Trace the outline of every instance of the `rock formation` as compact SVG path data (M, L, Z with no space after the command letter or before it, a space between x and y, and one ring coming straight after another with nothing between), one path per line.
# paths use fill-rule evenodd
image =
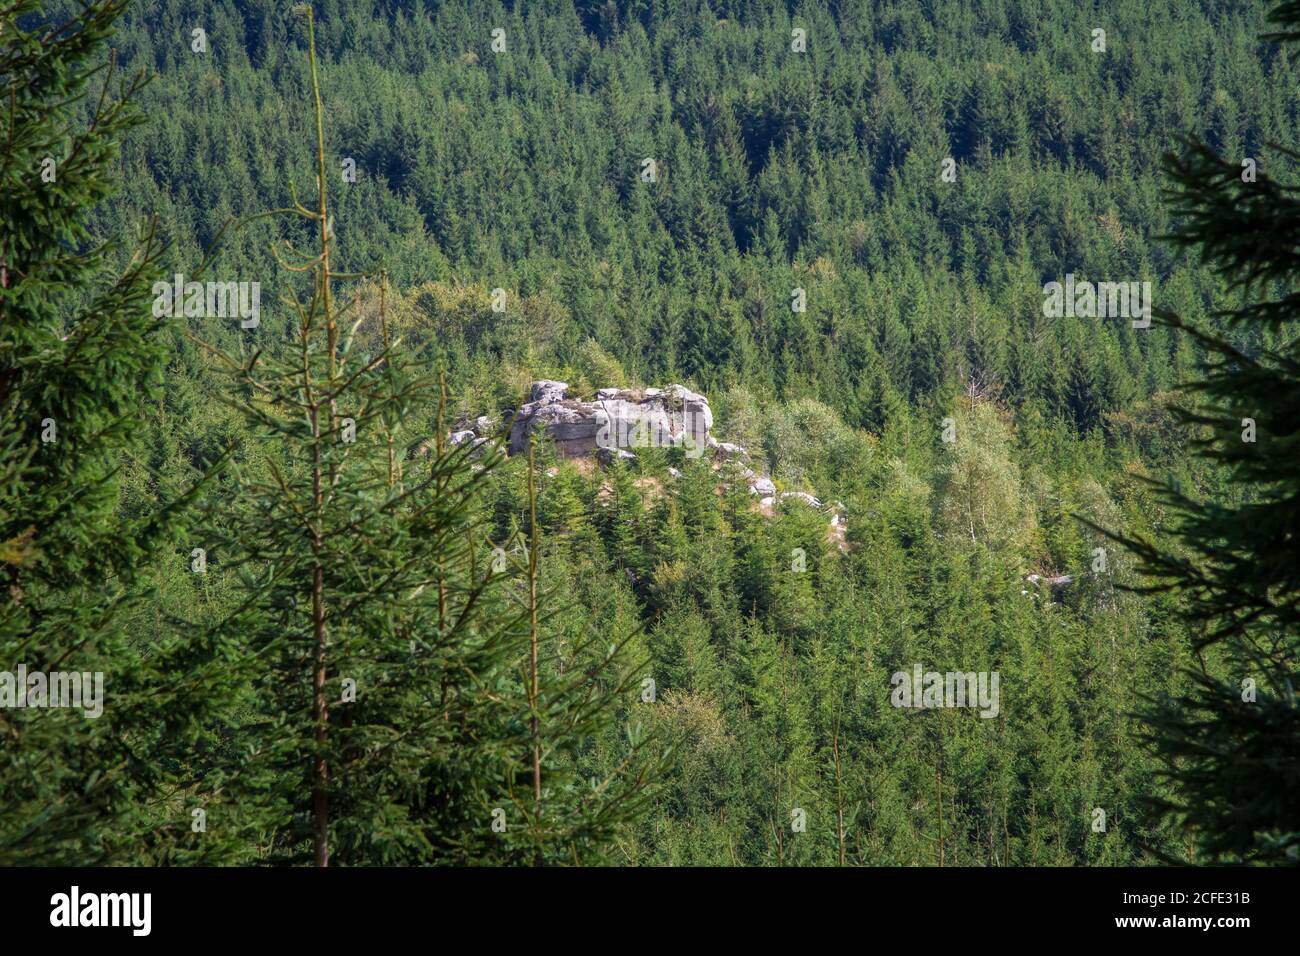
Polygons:
M715 472L729 461L768 515L773 506L794 499L821 511L823 502L807 492L778 492L774 481L741 463L749 457L746 449L738 444L718 441L712 434L713 416L707 398L678 384L646 389L601 388L592 402L570 397L568 383L541 379L531 384L528 403L504 417L512 421L506 450L511 456L527 452L533 433L541 428L562 458L587 459L599 456L605 459L635 460L637 447L681 447L690 459L710 454ZM469 443L477 454L493 440L489 437L497 428L494 419L480 415L472 427L452 431L448 440L453 447ZM843 506L836 502L832 510L831 528L843 529ZM433 443L425 440L414 453L427 454ZM681 477L677 469L669 468L670 477Z
M588 402L568 397L568 383L545 380L532 383L529 402L516 411L509 438L509 454L526 452L533 431L543 428L561 457L574 458L603 454L635 457L631 450L640 447L683 447L689 457L699 457L716 443L710 433L714 419L706 398L679 385L642 389L601 388L595 400Z

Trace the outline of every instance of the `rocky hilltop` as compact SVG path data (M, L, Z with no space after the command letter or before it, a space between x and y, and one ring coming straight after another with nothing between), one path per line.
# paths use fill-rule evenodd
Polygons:
M683 447L689 457L699 457L718 444L711 434L713 418L707 398L676 384L661 388L631 389L603 388L592 402L569 397L567 383L545 380L532 383L529 402L516 411L509 438L509 454L526 452L533 431L543 427L562 458L586 457L597 454L633 456L636 447Z
M601 388L594 400L586 401L570 396L568 383L541 379L530 384L529 401L504 418L512 422L505 450L511 455L526 453L535 430L542 429L561 457L572 459L604 458L635 459L637 447L681 447L689 458L709 456L716 471L724 461L734 460L739 474L765 511L790 498L821 510L823 502L808 492L780 492L771 478L747 466L748 452L742 445L718 441L712 432L714 421L708 398L681 385L639 389ZM456 445L469 443L476 447L490 443L494 424L486 417L479 417L473 427L452 432L450 442ZM839 508L833 508L832 527L843 524ZM426 441L419 451L428 450Z

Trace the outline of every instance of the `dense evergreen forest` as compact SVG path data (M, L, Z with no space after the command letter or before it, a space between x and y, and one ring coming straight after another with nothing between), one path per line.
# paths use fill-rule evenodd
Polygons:
M1291 347L1285 325L1223 321L1251 295L1182 243L1163 157L1193 136L1235 170L1251 158L1263 177L1295 182L1300 74L1255 0L1061 0L314 2L314 62L304 15L290 4L137 0L104 14L104 44L70 50L50 83L114 50L114 78L148 75L103 162L105 186L65 197L72 245L126 239L96 269L125 269L145 217L157 216L157 245L110 306L148 315L153 281L175 275L261 284L260 321L177 317L148 332L125 321L60 415L73 421L96 401L131 434L47 485L39 513L0 506L6 566L43 566L24 529L70 526L60 546L80 557L18 598L13 570L0 668L72 660L107 675L103 718L0 711L0 862L257 863L331 862L694 865L1091 865L1259 858L1258 847L1207 840L1213 820L1181 817L1166 759L1150 739L1152 707L1192 691L1197 673L1238 685L1244 672L1176 589L1148 591L1155 549L1186 554L1166 487L1229 507L1252 497L1223 463L1192 453L1212 423L1195 420L1185 391L1209 347L1178 325L1044 314L1047 282L1150 282L1156 308L1222 335L1247 356ZM807 491L844 518L790 499L760 508L731 465L661 449L609 464L562 458L540 441L530 456L472 458L445 437L482 416L503 429L540 379L564 380L574 395L680 383L710 399L718 438L739 444L779 492ZM914 670L1000 674L999 712L891 707L891 675ZM110 294L54 264L56 292L0 300L41 315ZM97 108L102 72L83 101L23 115L83 127ZM35 31L80 5L23 3L13 21ZM56 497L90 483L99 491L71 518ZM346 420L358 425L355 452L321 442ZM34 164L62 135L22 144ZM79 596L41 616L39 594ZM1107 531L1155 548L1134 554Z

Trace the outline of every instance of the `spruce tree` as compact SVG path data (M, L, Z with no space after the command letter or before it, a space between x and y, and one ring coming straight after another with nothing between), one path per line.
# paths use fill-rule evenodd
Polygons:
M630 688L620 651L590 637L571 642L576 659L559 669L555 644L546 640L535 469L529 469L525 544L517 538L493 545L485 485L504 459L447 441L446 385L390 331L384 308L358 310L362 276L340 273L328 189L325 131L311 8L304 6L314 116L317 195L311 209L294 197L283 214L307 220L316 236L315 254L280 253L284 266L311 278L304 297L285 299L297 321L292 344L283 354L214 352L234 378L230 400L248 420L252 440L234 463L229 498L214 503L212 534L219 561L238 578L241 602L216 630L238 652L232 664L248 681L251 716L236 729L252 743L224 769L239 829L267 835L266 863L455 864L581 862L603 853L641 800L645 777L632 772L638 746L596 779L589 778L591 742L614 720L614 708ZM379 323L378 352L362 355L356 334L365 322ZM394 451L415 446L428 453L405 462ZM527 552L522 568L509 554Z
M648 729L657 698L645 681L650 676L649 661L637 646L638 629L604 630L602 610L577 603L573 595L562 595L551 581L562 580L563 569L544 566L560 559L554 552L544 560L542 529L537 517L539 486L535 454L530 446L528 461L527 559L518 596L529 617L529 655L522 674L528 705L529 791L509 785L507 795L527 824L517 841L522 855L509 860L537 865L627 862L616 854L654 796L652 781L662 778L671 755Z
M149 571L180 539L188 496L160 505L157 486L147 507L119 513L123 466L138 461L150 403L159 399L167 338L150 308L151 285L164 249L151 222L135 242L101 242L87 227L94 208L113 192L120 139L142 119L133 104L145 79L115 79L106 44L127 4L119 0L86 3L69 19L50 22L33 2L18 2L0 13L0 404L0 567L6 584L0 607L0 864L107 864L172 860L178 834L190 831L184 780L166 780L164 768L180 764L221 687L205 687L195 644L186 634L146 632L130 627L130 614L148 598ZM82 679L82 707L54 707L54 673L75 673Z
M429 368L411 358L388 327L384 304L360 303L361 291L385 291L384 277L340 273L332 264L337 258L312 10L301 6L306 19L317 188L311 209L294 196L283 215L305 219L315 234L316 252L289 263L280 255L288 270L310 278L304 298L284 298L296 322L292 344L280 354L231 354L209 349L233 376L229 400L247 420L250 440L234 460L228 496L212 502L212 550L219 569L237 577L240 602L214 631L234 651L231 664L247 681L250 714L234 730L249 746L224 767L235 825L249 835L266 834L266 861L358 864L469 863L509 857L509 844L492 829L493 795L512 774L523 735L518 714L520 694L502 694L527 639L526 617L504 605L492 560L484 560L476 497L489 468L475 469L465 447L449 448L443 418L448 398ZM432 452L409 463L398 452L426 436L412 430L433 418ZM371 355L354 346L365 323L378 326Z
M1167 483L1160 492L1174 522L1177 547L1164 546L1143 534L1117 535L1140 559L1140 570L1153 579L1142 591L1176 593L1202 665L1189 674L1186 691L1152 701L1149 738L1162 762L1169 793L1153 801L1160 817L1184 827L1195 862L1300 862L1300 712L1295 687L1300 640L1300 345L1294 330L1300 318L1300 297L1292 290L1300 274L1300 201L1296 190L1235 156L1221 157L1202 142L1189 140L1183 153L1165 157L1174 211L1181 220L1172 242L1196 251L1223 279L1241 303L1220 313L1221 328L1198 326L1170 310L1156 311L1163 322L1190 335L1202 348L1201 377L1183 386L1190 402L1176 411L1193 436L1194 453L1233 482L1233 495L1214 501ZM1286 2L1269 17L1282 29L1270 38L1293 44L1300 39L1300 5ZM1277 146L1275 153L1295 160L1297 154Z

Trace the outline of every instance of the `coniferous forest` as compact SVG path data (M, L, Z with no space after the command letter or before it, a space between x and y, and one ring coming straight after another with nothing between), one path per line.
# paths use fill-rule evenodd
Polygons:
M488 0L255 3L232 0L7 0L0 21L0 865L1091 866L1300 863L1300 292L1300 5L1252 0L861 0ZM578 447L612 403L676 415L707 408L707 444L647 437Z

